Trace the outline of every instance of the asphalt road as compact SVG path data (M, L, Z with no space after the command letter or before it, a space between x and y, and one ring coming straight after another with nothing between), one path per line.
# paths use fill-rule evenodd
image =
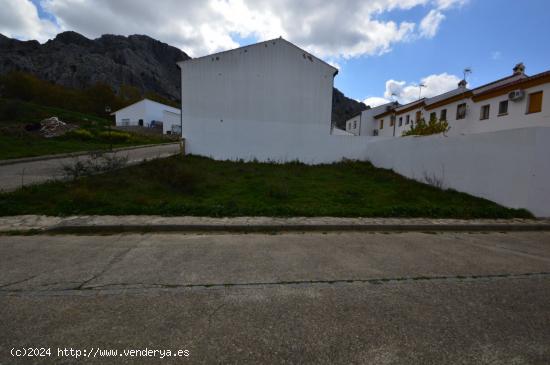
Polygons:
M521 233L399 233L391 234L373 233L206 235L157 234L97 236L0 236L0 364L57 363L219 363L406 364L550 364L550 232L525 232ZM157 358L120 356L123 349L189 351L189 356ZM58 348L93 353L99 348L119 350L115 358L79 358L59 355ZM51 357L11 357L10 351L31 347L51 348Z
M68 157L3 165L0 165L0 191L12 191L24 186L62 178L63 177L62 168L65 165L69 165L73 164L78 160L85 160L91 158L87 155L83 155L76 157ZM119 151L114 153L117 156L128 157L128 163L136 163L148 159L166 157L175 154L179 152L179 143L167 144Z

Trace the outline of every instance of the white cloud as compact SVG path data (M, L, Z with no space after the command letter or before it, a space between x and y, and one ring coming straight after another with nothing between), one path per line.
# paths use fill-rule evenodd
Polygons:
M329 59L330 60L326 60L327 63L334 67L339 71L341 71L341 65L337 62L333 60Z
M370 97L364 100L364 103L372 107L386 103L392 100L397 100L403 104L409 103L418 99L419 93L421 97L432 97L452 90L458 87L458 85L460 78L454 75L444 73L439 74L435 74L422 78L418 84L414 83L408 83L405 81L398 81L391 79L386 82L384 96L382 97ZM419 83L420 84L424 85L420 94Z
M491 53L491 59L494 60L498 60L500 59L502 55L500 51L495 51Z
M455 7L459 7L464 6L467 2L468 4L469 0L436 0L437 9L444 10Z
M443 15L440 11L436 10L432 10L421 20L419 28L420 36L427 38L433 38L436 34L442 21L445 19L445 15Z
M0 16L0 30L5 34L21 38L45 40L59 30L73 30L93 39L105 33L128 35L133 34L145 34L178 47L194 57L239 46L234 36L263 40L282 36L320 57L335 61L366 55L379 55L389 52L395 44L415 40L419 36L434 37L444 16L443 11L464 4L466 0L345 0L334 2L323 0L185 0L166 0L153 2L146 0L41 0L42 7L55 17L58 28L51 22L39 19L36 10L29 0L0 0L4 7ZM428 7L429 13L418 25L414 19L398 22L387 18L386 13L395 10L408 10L419 6ZM27 19L18 23L9 22L14 12L18 13L17 19Z
M35 39L43 42L55 35L59 30L57 26L48 20L40 19L36 7L28 0L0 0L0 33L12 38L27 39Z
M390 100L382 97L369 97L364 100L363 99L363 103L371 107L374 107L385 104L390 102Z

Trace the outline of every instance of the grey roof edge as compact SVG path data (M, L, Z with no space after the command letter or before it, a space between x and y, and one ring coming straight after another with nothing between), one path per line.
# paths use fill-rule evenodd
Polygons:
M214 56L225 54L239 50L245 49L250 47L254 47L271 42L278 41L284 41L284 42L311 56L318 61L322 63L330 68L334 70L334 76L338 75L338 69L327 62L323 60L302 48L291 42L281 37L279 38L275 38L255 43L235 48L206 55L195 58L191 58L189 59L176 62L177 65L181 67L182 64L188 62L205 59Z

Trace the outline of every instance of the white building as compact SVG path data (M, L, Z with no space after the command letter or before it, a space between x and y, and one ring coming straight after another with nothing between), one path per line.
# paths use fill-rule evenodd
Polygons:
M377 126L375 125L374 116L386 111L391 110L400 105L396 102L391 102L379 106L367 109L356 114L346 121L346 131L355 135L371 136L376 135L374 131L377 130Z
M284 161L295 160L312 163L337 161L345 157L352 158L361 156L365 146L364 141L351 141L348 136L331 134L331 122L333 82L337 69L284 39L279 38L231 50L180 62L182 86L182 104L183 134L186 140L186 152L221 159L231 159Z
M525 75L523 64L517 64L512 75L473 89L468 89L465 81L461 81L456 89L431 98L424 98L405 105L394 105L388 104L365 111L361 115L359 122L360 128L360 135L370 135L386 137L398 137L415 125L416 121L423 119L428 122L432 116L440 120L445 120L449 123L450 129L446 135L470 134L526 127L550 126L550 71L545 72L530 76ZM346 122L346 127L349 122L355 121L357 117L353 117Z
M175 125L179 128L181 123L180 118L180 109L147 99L144 99L112 113L116 118L116 126L138 126L149 127L153 124L162 124L163 128L163 133L167 133L168 131L172 131L172 126Z

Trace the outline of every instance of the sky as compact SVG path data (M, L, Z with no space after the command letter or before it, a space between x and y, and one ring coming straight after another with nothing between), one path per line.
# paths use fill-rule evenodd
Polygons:
M424 96L429 97L454 89L463 76L463 69L470 68L473 72L467 76L468 87L475 87L509 75L517 62L524 62L528 75L550 70L550 43L547 38L550 33L547 19L550 12L550 0L376 0L103 0L0 0L0 34L22 40L35 39L44 43L62 31L73 30L93 39L105 34L145 34L179 48L193 58L281 36L340 69L334 84L347 96L374 106L394 99L404 104Z

